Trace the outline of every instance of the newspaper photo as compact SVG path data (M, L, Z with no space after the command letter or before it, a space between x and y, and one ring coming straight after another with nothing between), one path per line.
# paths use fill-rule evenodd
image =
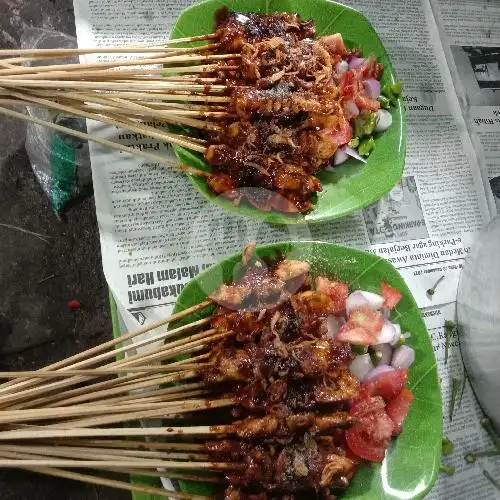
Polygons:
M448 364L442 363L444 319L453 320L459 276L466 256L479 231L496 212L490 188L483 183L485 178L498 188L500 168L494 152L498 145L491 134L498 132L494 103L496 70L493 63L480 60L495 54L484 41L454 39L445 54L435 12L440 7L425 0L390 0L381 5L371 0L353 0L350 4L365 14L383 41L403 86L403 96L407 117L407 153L403 178L388 194L371 206L337 221L309 225L276 226L230 214L202 197L184 174L160 164L148 162L124 153L113 152L98 144L90 145L96 208L100 232L104 272L118 307L124 329L132 329L157 320L170 313L185 283L206 267L240 250L246 242L260 243L305 240L326 241L365 250L390 261L402 274L423 313L434 342L442 384L445 431L456 444L456 451L450 460L457 471L454 476L441 476L429 496L433 499L470 498L485 499L500 498L500 492L485 478L481 467L491 467L490 473L498 479L499 473L493 462L471 466L464 463L462 454L487 444L487 437L479 424L480 410L468 385L452 423L447 416L452 380L462 368L457 345ZM161 42L167 38L177 16L191 1L145 0L139 3L115 0L74 0L78 44L82 47ZM132 147L174 158L170 145L147 137L88 120L88 132ZM471 137L470 116L462 111L466 98L456 90L457 70L448 65L454 54L460 62L463 86L473 77L478 89L469 91L475 117L489 122L477 124L482 152ZM451 2L442 2L451 16ZM439 281L434 294L427 292ZM91 61L91 55L81 59Z
M475 146L485 183L489 188L488 193L496 211L500 206L500 148L498 138L500 134L500 31L499 27L500 3L486 0L468 0L457 4L439 0L432 3L443 46L453 78L456 91L461 103L464 116Z

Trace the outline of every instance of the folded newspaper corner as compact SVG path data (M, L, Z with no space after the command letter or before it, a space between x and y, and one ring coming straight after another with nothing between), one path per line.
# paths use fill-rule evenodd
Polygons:
M483 0L456 2L448 0L405 0L384 2L383 9L373 0L354 0L347 2L365 14L379 33L402 81L408 121L408 148L404 175L399 184L379 202L339 221L305 227L275 227L227 214L215 204L204 201L184 177L125 154L110 151L97 144L89 144L105 274L116 301L123 329L131 329L169 314L185 283L212 263L241 249L246 241L322 240L363 249L391 261L405 278L421 309L434 345L441 380L445 435L455 443L455 452L442 461L456 470L452 476L441 474L428 499L500 499L500 493L484 472L500 481L500 469L493 459L478 460L473 466L464 461L465 453L492 446L479 422L482 414L468 382L459 401L451 402L457 380L463 380L464 374L456 332L449 341L447 362L445 320L454 320L458 280L464 261L480 229L496 214L496 205L500 203L500 64L500 4ZM135 2L74 0L78 44L83 47L165 40L177 16L192 0ZM160 154L172 154L166 146L146 137L141 138L88 121L88 132L116 139L131 147L154 148Z

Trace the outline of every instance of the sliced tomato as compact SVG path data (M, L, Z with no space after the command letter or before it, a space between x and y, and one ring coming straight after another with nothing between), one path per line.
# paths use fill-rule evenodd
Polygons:
M335 315L340 315L345 312L346 302L349 292L347 284L340 281L332 281L324 277L316 277L316 289L327 294L331 298L333 306L332 313Z
M404 421L411 407L414 397L411 391L405 388L396 396L396 397L389 402L387 406L386 411L388 415L391 419L394 425L393 435L397 435L401 432Z
M384 281L382 281L380 285L381 292L384 299L384 305L390 309L394 308L399 302L402 298L401 292Z
M343 120L336 126L331 128L325 129L325 135L335 144L339 147L348 143L352 139L353 133L351 126L347 120Z
M336 34L324 36L318 39L319 42L329 53L333 55L335 54L344 55L346 54L346 50L342 36L340 33L336 33Z
M381 396L386 402L390 401L400 394L400 393L404 388L406 384L408 375L406 369L397 369L392 371L383 373L372 379L362 383L361 390L364 395L371 396Z
M349 69L341 75L340 80L340 86L344 88L354 83L354 77L355 75L353 70Z
M377 100L372 99L360 93L354 97L355 104L362 110L365 109L371 111L378 111L380 108L380 102Z
M379 412L384 411L386 405L382 397L378 396L370 396L363 393L360 398L356 400L350 409L349 415L356 418L356 419L361 420L366 417L375 412Z
M368 346L376 343L376 337L365 329L361 327L357 327L351 324L347 323L341 327L337 334L335 338L340 341L345 342L356 345Z
M375 462L380 462L384 460L386 446L371 441L363 431L363 428L358 424L346 430L345 435L347 445L353 454L362 459Z
M361 397L354 405L348 414L356 419L357 423L345 431L346 442L350 451L359 457L366 460L378 462L382 461L393 431L393 422L386 414L384 408L384 401L379 397Z
M341 90L342 95L347 99L353 99L357 86L354 76L355 76L353 70L348 70L342 74L339 80L339 86Z
M380 312L376 311L366 308L362 308L351 311L348 318L348 322L357 327L362 327L368 331L371 334L376 336L381 330L384 324L384 319Z

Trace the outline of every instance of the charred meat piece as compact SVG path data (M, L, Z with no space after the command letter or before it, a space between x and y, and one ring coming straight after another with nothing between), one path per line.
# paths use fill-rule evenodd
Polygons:
M225 439L223 440L209 441L204 444L206 451L214 461L229 461L236 462L241 461L242 457L249 451L249 445L241 441Z
M242 304L245 300L251 293L251 289L244 287L236 285L229 285L223 284L216 290L208 296L216 303L229 308L234 308Z
M224 52L233 52L238 51L245 42L257 42L261 40L276 37L283 37L289 39L299 39L314 38L316 33L313 21L303 21L297 14L279 13L268 15L262 15L254 12L242 13L229 11L227 8L222 8L216 13L217 29L217 33Z
M213 353L210 359L211 367L203 372L204 381L209 384L227 381L238 382L245 381L251 378L253 368L251 359L248 354L244 349L227 348L223 348Z
M315 401L320 404L324 404L344 402L350 399L353 399L359 396L359 381L351 374L347 368L343 368L337 367L328 372L328 380L323 384L316 384L312 389Z
M287 282L295 287L301 286L303 277L309 270L309 264L300 261L284 260L279 263L275 269L269 269L265 267L255 267L249 268L243 277L230 284L223 284L208 296L216 303L228 309L248 309L259 310L269 307L277 306L282 301L281 296L287 286ZM285 296L296 291L287 289Z
M236 339L241 342L249 342L260 334L262 329L263 325L258 319L258 313L247 311L238 311L234 312L229 309L219 306L216 310L211 320L210 324L212 328L216 328L223 331L233 331L236 335Z
M319 494L319 498L328 498L322 488L330 489L340 484L345 484L351 476L354 469L355 464L335 447L306 433L298 442L282 446L278 445L259 445L247 448L238 458L245 464L244 471L242 475L228 477L232 486L226 492L227 498L251 498L247 494L259 494L264 491L271 498L289 498L285 495L307 492ZM219 459L221 455L216 454L213 459Z
M283 260L276 265L275 274L283 281L288 281L294 278L296 278L309 272L310 268L310 264L304 261L292 260Z
M359 383L357 379L351 375L348 369L339 367L331 369L323 380L290 381L286 397L284 404L292 410L308 410L323 404L338 404L347 402L348 400L359 396Z
M341 365L345 365L352 360L353 356L352 350L348 344L329 339L304 342L293 347L292 352L292 356L299 361L301 373L305 375L323 375L335 367Z
M273 415L266 415L265 417L259 418L250 418L240 421L235 422L234 424L236 428L236 435L243 439L252 439L272 436L276 431L280 422L277 417Z
M301 329L303 335L312 338L319 338L325 336L327 329L325 321L326 316L330 315L333 308L332 301L328 295L322 292L314 291L307 291L293 296L291 300L292 305L298 318Z
M234 423L236 430L236 435L242 439L249 440L257 438L267 438L271 439L291 436L299 430L303 431L308 430L315 434L328 433L338 428L343 428L348 427L354 423L353 419L345 411L337 410L330 412L317 414L313 412L302 412L286 415L290 411L283 406L280 410L282 414L269 414L261 418L255 417L251 417Z

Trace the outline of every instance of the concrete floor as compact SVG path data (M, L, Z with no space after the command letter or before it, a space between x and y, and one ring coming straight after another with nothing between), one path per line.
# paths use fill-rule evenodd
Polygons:
M0 370L30 370L58 360L110 338L111 328L107 289L102 271L99 241L93 199L88 199L69 209L65 221L59 221L52 212L47 199L34 178L23 144L24 124L0 118L0 223L13 225L50 236L50 244L30 235L0 226ZM0 470L0 500L117 500L130 498L130 493L19 471ZM18 47L19 38L24 29L31 26L53 29L74 35L72 0L0 0L0 48ZM72 311L67 308L67 302L75 297L83 304L80 310ZM55 277L41 283L43 279L51 275Z

